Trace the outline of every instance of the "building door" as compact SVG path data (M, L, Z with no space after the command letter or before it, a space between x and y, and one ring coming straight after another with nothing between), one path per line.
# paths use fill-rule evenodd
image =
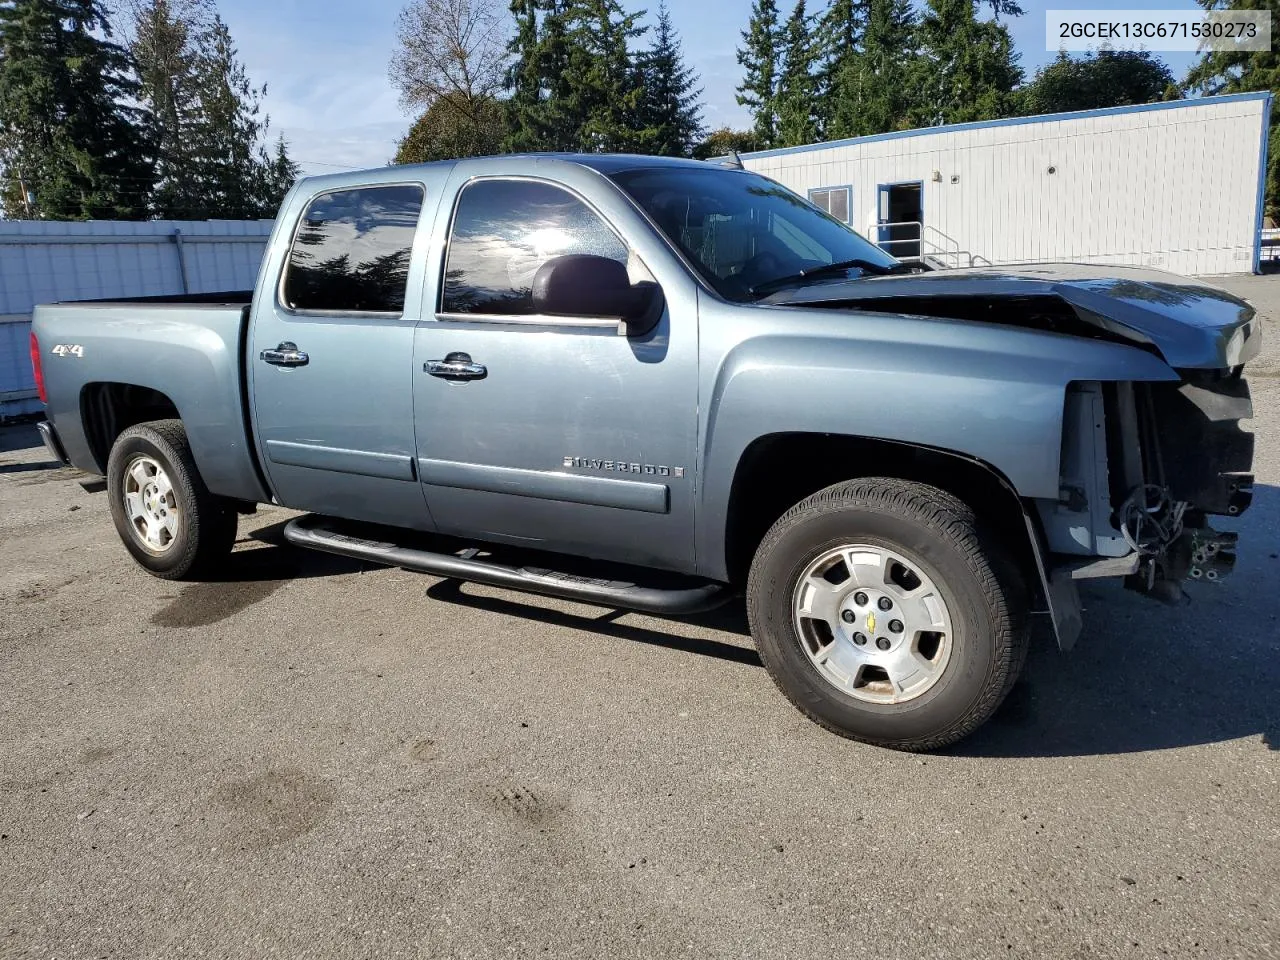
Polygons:
M923 206L923 181L913 181L878 185L878 235L876 240L888 253L901 260L919 260L922 254Z

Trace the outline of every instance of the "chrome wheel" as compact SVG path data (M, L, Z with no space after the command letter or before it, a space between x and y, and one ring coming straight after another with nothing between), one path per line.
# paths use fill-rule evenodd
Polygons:
M125 469L123 488L125 513L142 546L151 553L162 554L171 548L178 535L181 522L181 513L173 486L164 470L155 459L144 455L133 458Z
M860 700L885 704L901 703L919 697L935 685L945 671L952 649L952 621L942 594L921 564L903 553L878 546L855 544L829 550L810 563L797 583L793 598L794 624L803 648L820 675L841 691Z

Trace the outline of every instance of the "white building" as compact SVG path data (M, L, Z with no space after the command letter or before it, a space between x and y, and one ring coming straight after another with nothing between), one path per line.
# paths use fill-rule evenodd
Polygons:
M901 257L932 256L949 266L1069 261L1150 266L1190 275L1257 271L1271 94L1262 92L928 128L743 154L744 167L773 178L810 199Z

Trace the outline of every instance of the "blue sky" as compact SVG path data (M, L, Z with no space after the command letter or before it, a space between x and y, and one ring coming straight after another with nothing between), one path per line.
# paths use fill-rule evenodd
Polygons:
M220 0L219 6L230 27L252 80L269 87L265 103L274 133L283 132L307 174L381 165L388 161L412 119L399 108L396 92L387 79L386 66L395 43L394 24L404 0L268 0ZM672 18L683 39L687 59L701 73L707 126L746 126L746 112L734 102L734 90L741 78L734 52L749 15L751 0L669 0ZM1045 49L1045 10L1104 8L1100 0L1023 1L1028 13L1009 24L1027 76L1054 55ZM1125 9L1194 9L1194 0L1121 0ZM1194 59L1192 54L1163 55L1179 77ZM788 12L791 0L779 0L779 7Z

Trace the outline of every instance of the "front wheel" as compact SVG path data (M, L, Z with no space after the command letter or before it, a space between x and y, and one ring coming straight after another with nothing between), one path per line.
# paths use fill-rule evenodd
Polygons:
M112 517L121 539L136 561L151 573L164 579L180 579L206 571L230 552L236 536L237 514L229 502L208 492L196 468L181 420L166 420L137 424L122 432L111 449L107 469L108 493Z
M990 717L1013 685L1025 659L1028 642L1025 595L1001 546L981 532L971 509L946 492L920 483L873 478L844 482L820 491L795 506L773 525L758 549L751 568L747 596L752 633L769 674L792 702L811 719L842 736L903 750L933 750L961 739Z

